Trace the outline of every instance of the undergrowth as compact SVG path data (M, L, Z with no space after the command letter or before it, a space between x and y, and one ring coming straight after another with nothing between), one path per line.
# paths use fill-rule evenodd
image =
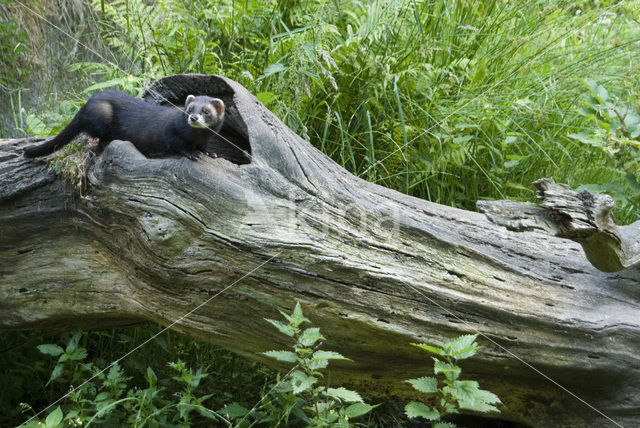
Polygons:
M10 416L5 422L19 420L23 428L61 428L71 426L97 426L166 427L217 426L244 428L254 426L267 427L346 428L360 426L380 426L369 414L379 405L367 404L358 392L331 384L328 368L330 361L352 361L339 353L322 349L325 338L317 327L301 327L311 322L303 313L301 306L298 302L290 315L281 311L286 321L266 320L292 342L289 350L275 350L263 352L264 356L294 366L283 374L260 370L247 372L246 360L239 360L241 372L234 371L235 367L224 364L225 358L217 357L215 363L193 369L180 358L163 366L139 353L127 359L108 360L94 354L89 361L90 339L114 339L105 333L91 334L80 332L64 335L64 344L48 343L35 346L39 352L54 359L49 363L37 358L37 376L32 369L26 379L47 391L41 402L30 396L29 401L18 403L23 415L18 415L17 406L8 408ZM434 359L433 372L436 377L423 377L406 381L422 394L436 394L434 407L415 401L406 404L405 412L408 417L437 422L434 427L444 428L457 426L441 419L458 413L461 408L479 413L499 412L496 406L502 404L497 395L479 388L478 382L460 379L461 370L457 361L473 357L481 347L475 342L478 334L461 336L444 345L411 344L439 356ZM161 336L147 346L167 350L169 345ZM254 387L250 395L237 394L242 387ZM193 357L178 345L173 351ZM121 334L118 339L128 342L135 338ZM20 400L19 390L13 389L13 401ZM209 351L192 342L192 348ZM365 425L364 416L370 417ZM255 380L262 383L261 389ZM234 400L240 397L243 403ZM255 395L259 389L259 400Z
M270 319L266 320L277 328L279 332L293 339L292 350L275 350L262 353L278 361L295 365L285 374L277 377L275 384L263 395L260 401L251 410L234 402L219 411L240 427L253 425L323 427L338 427L347 428L352 426L351 421L368 413L375 407L364 402L359 393L343 387L331 387L325 379L326 385L319 385L331 360L351 360L336 352L319 349L325 339L318 327L301 328L301 324L311 323L304 315L298 302L291 314L281 313L288 323Z
M50 413L60 414L60 423L52 426L85 426L90 422L97 426L200 426L211 418L214 410L240 397L255 402L260 401L260 393L275 373L267 368L209 344L198 342L169 331L157 337L142 349L110 367L111 363L157 332L160 326L149 326L103 332L63 334L50 338L39 337L36 333L5 333L0 336L0 345L3 357L0 361L4 383L12 387L0 389L0 426L17 426L48 406L53 405L31 422L58 419ZM67 397L52 405L67 393ZM103 375L97 372L107 368Z
M450 342L440 345L431 345L423 343L415 343L411 345L439 356L433 358L433 377L426 376L405 381L422 394L434 394L434 404L430 406L422 402L412 401L405 406L405 413L410 418L421 418L434 422L433 428L454 428L457 426L450 422L442 421L445 416L459 414L461 409L470 410L480 413L493 412L500 412L495 405L502 404L500 399L490 391L480 389L478 382L471 380L460 380L462 370L458 365L458 361L473 357L481 347L475 341L478 334L472 335L463 335Z

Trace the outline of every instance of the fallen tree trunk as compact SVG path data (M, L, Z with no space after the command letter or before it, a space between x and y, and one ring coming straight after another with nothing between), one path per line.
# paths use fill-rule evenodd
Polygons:
M288 129L239 84L221 77L193 75L164 78L149 89L147 98L180 104L190 92L221 97L227 106L227 118L215 150L222 155L219 159L145 158L129 142L111 142L88 170L88 187L83 193L67 185L44 163L21 157L27 140L4 140L0 148L0 329L38 329L109 328L151 320L258 360L258 352L286 347L283 337L262 319L279 317L278 310L290 310L299 300L307 316L328 338L324 348L339 351L354 361L332 365L332 381L347 382L362 392L380 397L408 399L414 392L402 380L429 374L430 356L408 344L412 342L443 342L461 334L481 332L482 352L463 363L464 375L502 397L502 418L538 427L631 426L640 419L640 293L638 269L633 265L615 273L605 273L590 264L578 243L548 234L566 230L567 218L549 208L498 202L481 206L490 217L410 197L356 178Z

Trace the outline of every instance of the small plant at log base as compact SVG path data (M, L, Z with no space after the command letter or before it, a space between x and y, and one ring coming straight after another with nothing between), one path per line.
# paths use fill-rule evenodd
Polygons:
M470 380L460 380L461 368L456 364L457 360L469 358L476 354L477 350L481 348L475 341L477 334L473 335L463 335L450 342L440 346L432 346L421 343L412 345L440 356L442 360L434 357L434 377L424 377L406 380L418 391L428 394L437 394L440 400L436 406L430 407L421 402L410 402L405 407L405 413L410 418L421 417L430 421L438 422L432 428L445 428L456 427L452 423L440 422L442 417L446 415L459 413L459 409L465 409L480 412L500 412L493 404L501 404L500 399L494 394L488 391L480 389L478 382Z
M326 427L331 426L348 427L350 420L367 413L375 407L365 403L359 394L343 387L335 388L324 386L317 386L317 381L324 375L319 371L328 367L329 360L350 360L337 352L320 350L321 341L325 339L318 328L313 327L304 329L299 328L303 323L310 322L304 315L298 302L291 316L281 311L288 323L269 319L266 320L277 328L280 332L294 339L293 351L280 350L268 351L262 354L279 361L296 364L294 368L281 379L279 375L275 386L262 395L261 409L255 411L249 410L236 403L227 406L219 412L230 419L240 419L239 426L249 416L256 422L273 426L290 426L302 423L308 427Z
M196 396L195 390L206 375L200 368L195 372L179 360L175 363L168 364L174 373L172 385L168 380L159 380L151 367L147 367L145 379L147 383L146 387L128 387L131 377L126 376L123 369L116 362L104 372L91 362L84 362L89 352L79 343L84 333L76 332L69 340L65 349L57 344L45 344L37 346L40 352L58 359L47 384L72 383L62 404L51 411L44 420L34 419L23 425L26 428L61 428L67 426L165 426L184 427L199 425L221 419L211 410L201 404L212 395ZM28 404L23 404L23 408L28 411L34 411Z

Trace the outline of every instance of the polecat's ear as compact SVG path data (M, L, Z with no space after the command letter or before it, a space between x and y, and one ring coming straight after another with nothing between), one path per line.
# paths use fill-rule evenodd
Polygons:
M217 98L213 98L211 102L211 103L214 107L216 111L218 116L220 116L224 113L225 109L224 102L221 100Z
M194 101L195 97L194 95L188 95L185 101L185 107L187 107L190 103Z

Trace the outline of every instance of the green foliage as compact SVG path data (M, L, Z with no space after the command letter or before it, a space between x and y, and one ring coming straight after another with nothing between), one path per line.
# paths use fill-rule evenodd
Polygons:
M63 129L77 112L79 106L78 102L74 103L70 101L66 100L60 103L58 111L52 111L39 115L33 112L28 113L26 116L27 131L37 136L47 136L57 134Z
M587 78L582 81L589 91L583 105L579 110L580 114L587 118L596 127L576 133L569 133L569 137L596 151L602 155L618 174L619 179L614 182L602 184L583 184L579 189L585 189L595 192L605 192L610 194L624 209L639 212L640 205L640 115L631 100L624 101L612 94L602 85L593 79Z
M366 2L349 0L337 4L321 1L263 1L214 3L209 0L146 2L142 0L118 0L113 2L93 1L100 20L101 36L112 49L129 62L123 67L101 63L92 71L107 80L97 85L117 85L134 94L148 81L167 74L188 72L224 74L241 82L288 125L350 171L376 183L440 203L473 209L478 198L534 199L529 183L545 175L568 183L616 183L617 171L597 166L603 158L590 152L591 147L573 143L566 135L580 129L583 120L574 105L580 90L578 79L599 75L618 76L614 82L637 94L639 78L628 62L640 37L635 21L639 16L640 6L632 2L579 6L569 1L510 2L505 0L416 2L403 0ZM586 158L595 165L577 172L572 166ZM628 207L618 214L628 221L636 218Z
M323 376L322 369L326 369L330 360L349 360L338 353L319 349L324 339L318 328L313 327L302 329L300 325L311 322L303 315L301 305L297 303L291 315L280 311L288 323L267 319L267 321L274 326L283 334L294 339L293 351L280 350L263 352L264 356L295 365L283 378L279 376L276 383L268 392L263 392L260 407L249 410L237 403L233 403L218 411L230 420L234 420L240 427L249 418L255 423L272 426L304 424L309 427L349 427L349 420L365 415L375 407L365 403L358 393L342 387L335 388L316 385Z
M443 359L433 358L434 364L433 372L436 377L422 377L405 381L424 394L436 394L436 405L431 407L421 402L409 402L405 408L405 414L410 418L420 417L430 421L438 422L434 427L453 427L454 424L439 422L444 415L459 413L459 408L483 413L488 412L500 412L494 405L502 403L494 393L480 389L477 381L460 380L461 369L456 361L473 357L480 348L476 342L477 334L461 336L452 341L439 346L433 346L421 343L412 345L437 355Z
M2 20L0 14L0 33L2 37L0 40L0 87L5 87L19 85L19 81L29 72L23 66L23 54L28 51L27 33L24 28L20 28L19 23L12 19ZM0 7L5 3L9 2L6 0L0 1Z
M204 403L212 398L213 394L200 395L196 392L201 386L201 382L209 375L200 368L194 371L181 360L167 364L173 373L170 379L159 379L151 367L146 368L145 387L130 387L131 379L117 362L107 366L102 370L92 362L84 362L88 355L86 348L80 344L82 340L86 341L86 333L77 332L70 337L65 347L54 344L44 344L37 347L41 353L58 359L46 385L54 383L62 385L70 385L61 405L56 407L42 421L35 418L28 423L26 427L56 427L85 425L110 426L159 426L186 427L214 421L224 421L223 417L207 407Z

